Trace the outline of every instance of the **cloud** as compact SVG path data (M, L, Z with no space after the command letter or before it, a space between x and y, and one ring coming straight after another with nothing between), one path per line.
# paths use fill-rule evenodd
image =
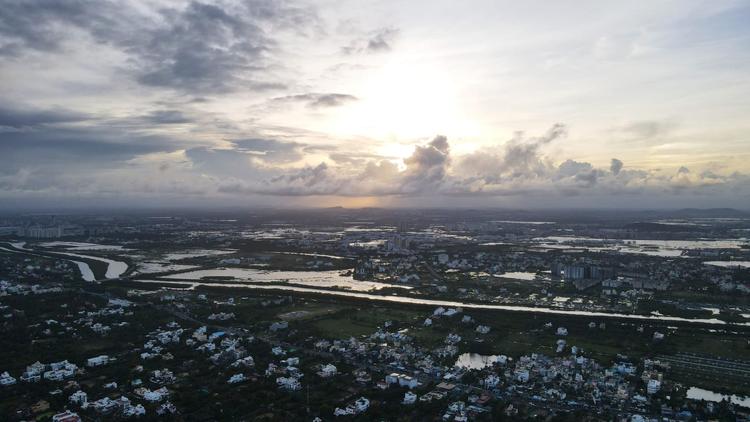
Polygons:
M358 98L352 95L337 93L307 93L273 98L270 102L279 103L303 103L308 107L313 109L334 107L338 107L358 100Z
M514 137L503 145L498 147L484 148L464 156L459 161L457 168L457 176L466 178L466 182L476 188L485 184L491 185L513 181L520 181L542 177L552 174L555 170L552 162L540 152L543 147L567 135L567 127L562 124L554 124L544 135L537 137L528 137L522 132L517 132Z
M393 44L399 33L398 28L389 27L385 27L372 32L366 36L354 40L348 45L341 49L345 55L362 54L369 54L387 52L391 50Z
M6 41L0 45L0 54L17 57L34 50L49 52L59 51L78 33L85 33L96 43L111 46L128 57L127 67L137 81L146 86L167 88L189 93L227 92L241 90L261 91L283 89L286 83L270 77L269 68L281 66L274 58L279 49L278 35L284 31L301 36L319 24L315 10L288 2L278 2L270 0L252 0L238 3L225 1L208 2L192 1L176 7L141 7L129 2L72 0L65 2L42 0L13 0L3 4L3 12L0 16L0 33Z
M620 130L625 133L638 139L648 139L660 137L665 135L672 131L676 127L676 123L665 121L645 120L643 121L636 121L624 126Z
M3 164L0 168L0 191L29 192L58 190L70 194L78 194L92 189L129 192L133 187L122 177L132 171L136 161L149 155L174 153L191 144L188 139L133 129L129 124L122 125L118 120L115 125L107 118L59 108L45 109L15 108L5 105L0 110L0 127L8 128L0 131L0 154L3 158ZM120 172L120 176L109 178L109 175ZM143 119L143 116L132 119Z
M286 142L270 139L264 139L252 138L250 139L241 139L232 141L236 151L252 154L254 157L270 163L288 163L298 161L303 157L303 153L302 149L308 145L294 142Z
M402 187L403 192L414 193L422 192L426 189L438 187L446 177L448 166L450 162L450 149L446 136L438 135L430 142L424 146L417 146L411 156L403 160L406 167L403 180Z
M579 198L598 198L632 195L657 198L720 195L747 198L750 178L740 173L722 174L716 169L692 172L686 166L668 171L625 169L621 160L613 159L603 167L573 159L558 160L548 155L546 147L567 137L566 125L556 124L540 136L528 136L520 131L506 142L463 155L455 155L447 138L440 135L421 145L402 161L365 152L347 152L327 144L312 144L302 141L282 140L271 137L223 137L221 142L208 143L200 138L175 134L154 134L140 126L111 124L112 120L84 115L62 109L21 111L6 107L0 113L0 122L11 130L0 131L0 153L4 158L4 166L0 170L0 189L5 193L46 193L50 195L126 195L130 194L206 196L239 198L259 196L371 196L392 197L410 201L414 198L448 198L461 195L466 201L488 201L500 197L545 198L549 201L575 195ZM165 108L134 117L133 121L154 125L200 122L194 113ZM326 154L330 159L314 165L304 164L313 152Z
M618 159L614 158L611 159L610 169L611 173L615 175L619 174L624 165L622 161Z
M16 129L29 128L44 125L78 122L84 121L90 118L88 115L60 108L54 109L46 109L42 110L23 108L13 108L6 105L0 105L0 127L7 127Z
M569 159L559 165L557 172L558 177L561 179L567 178L573 181L580 186L593 186L596 182L601 172L593 167L590 163L584 162L579 162Z
M332 167L324 162L314 167L305 166L288 170L278 175L266 177L260 181L249 179L240 182L236 180L222 185L221 192L246 193L289 196L320 195L358 196L365 195L404 195L421 194L437 192L446 178L450 162L450 149L447 137L437 136L424 146L417 146L411 156L404 160L405 170L400 172L397 165L390 161L382 159L361 158L356 161L350 160L348 155L338 154L338 163L346 165L358 164L349 168L340 166ZM266 149L277 143L263 140L258 146ZM363 167L362 160L367 160Z
M185 113L179 110L158 110L150 113L144 116L144 120L149 123L156 124L178 124L191 123L195 120L185 115Z
M272 32L263 28L269 26L275 30L281 30L289 23L287 14L292 14L295 24L305 24L300 9L272 5L266 2L256 1L237 6L192 2L183 9L176 8L160 11L165 24L150 29L142 41L128 48L133 51L138 74L136 79L144 85L173 88L190 92L224 92L238 89L265 90L281 89L285 86L283 82L265 79L268 67L273 64L271 54L276 48L277 43ZM312 22L317 18L311 12L308 19Z
M321 163L314 167L307 166L279 176L270 179L261 183L259 187L253 190L254 193L261 193L274 195L291 196L328 195L341 194L343 186L348 182L336 176L334 171L332 173L326 163Z
M134 164L139 158L156 154L170 154L183 148L188 142L180 139L159 135L150 135L96 126L76 127L65 127L61 125L43 125L28 130L0 132L0 154L3 158L3 164L0 168L0 192L4 194L10 193L25 194L37 192L54 192L65 197L87 194L106 194L129 195L141 187L157 183L153 174L148 172L148 166ZM175 179L173 185L192 184L184 174L182 179ZM169 185L163 185L165 189L170 190Z
M3 10L0 14L0 55L9 56L19 56L31 50L47 52L59 50L65 37L66 27L85 25L87 20L92 19L92 23L98 21L102 16L98 13L92 11L107 6L104 2L98 3L75 0L65 1L19 0L10 0L3 3Z

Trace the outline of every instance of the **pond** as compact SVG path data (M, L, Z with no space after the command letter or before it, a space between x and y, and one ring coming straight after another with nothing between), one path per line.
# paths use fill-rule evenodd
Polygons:
M720 402L724 400L730 400L733 404L745 407L750 409L750 397L747 397L735 395L725 395L701 388L691 387L687 392L687 398L694 400L701 400L713 402Z
M500 274L493 274L493 277L502 278L514 279L521 280L532 281L536 279L537 275L535 272L508 272Z

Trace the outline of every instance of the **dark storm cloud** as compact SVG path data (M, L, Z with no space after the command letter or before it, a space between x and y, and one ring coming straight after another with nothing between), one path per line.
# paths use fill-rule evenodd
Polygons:
M170 88L187 92L224 92L236 90L270 90L284 88L283 81L266 78L270 66L276 65L272 54L279 49L274 32L283 30L303 35L308 28L317 26L318 19L314 11L291 3L266 0L256 0L233 4L221 2L209 3L193 1L184 6L147 12L126 2L72 0L68 1L40 0L10 0L0 10L0 54L19 56L30 50L59 51L75 30L88 34L96 42L111 45L129 56L130 69L139 83L150 86Z
M27 128L43 125L65 123L78 122L86 120L91 116L63 109L47 109L39 110L24 108L9 107L6 105L0 105L0 127L6 127L18 129Z
M158 136L151 136L115 131L110 128L69 128L44 126L35 129L11 132L0 132L0 155L3 159L3 164L0 168L0 189L10 192L57 192L64 195L95 191L101 193L132 192L150 184L150 178L140 171L133 174L127 172L133 165L131 161L146 154L174 151L181 147L179 140ZM108 177L105 175L122 171L133 179L142 178L140 186L122 177Z
M181 110L157 110L148 114L143 118L146 122L159 125L162 124L178 124L191 123L195 120L186 115Z
M38 110L0 106L0 127L12 128L8 130L0 130L0 156L4 157L0 172L12 173L22 168L26 168L47 166L51 169L74 172L81 168L106 168L142 155L157 152L170 152L179 149L188 143L181 140L165 136L149 135L116 127L96 117L62 109L42 109Z
M134 158L141 155L157 152L170 152L179 149L181 143L177 140L160 136L151 136L117 132L107 128L72 128L53 127L27 131L0 132L0 156L4 157L0 171L11 171L23 167L32 167L49 166L63 170L73 171L82 167L96 167L105 168Z
M110 6L104 2L98 2L74 0L65 1L45 0L11 0L3 2L0 12L0 55L13 56L21 55L28 50L49 51L60 50L62 42L66 39L66 30L70 27L80 27L92 25L92 30L103 17L97 12L101 8Z
M143 40L130 49L134 50L138 71L138 80L145 85L167 87L192 92L221 92L239 89L262 90L284 89L285 84L279 80L266 79L268 68L275 64L272 55L279 47L272 31L287 29L297 31L316 23L318 19L312 10L294 7L285 2L261 1L242 2L239 6L193 2L183 9L169 9L161 12L165 24L152 29Z
M348 94L334 93L307 93L273 98L270 102L279 103L295 103L297 102L305 104L307 107L315 109L320 108L336 107L344 105L351 102L358 101L357 97Z

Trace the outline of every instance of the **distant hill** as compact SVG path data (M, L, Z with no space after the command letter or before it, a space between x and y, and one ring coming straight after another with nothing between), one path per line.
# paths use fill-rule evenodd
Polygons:
M674 217L689 218L750 218L750 212L729 208L713 208L707 209L689 208L686 208L675 211L673 214Z
M624 225L625 229L643 232L679 232L700 231L704 229L703 227L686 225L667 224L651 222L637 222Z

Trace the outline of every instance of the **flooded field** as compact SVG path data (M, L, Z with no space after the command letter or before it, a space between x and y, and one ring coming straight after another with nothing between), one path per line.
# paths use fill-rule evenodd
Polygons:
M350 276L341 275L340 271L273 271L245 268L218 268L192 271L163 277L170 279L197 281L205 279L228 279L258 283L289 283L315 287L336 288L357 291L366 291L377 290L388 287L406 289L411 289L410 286L355 280Z

